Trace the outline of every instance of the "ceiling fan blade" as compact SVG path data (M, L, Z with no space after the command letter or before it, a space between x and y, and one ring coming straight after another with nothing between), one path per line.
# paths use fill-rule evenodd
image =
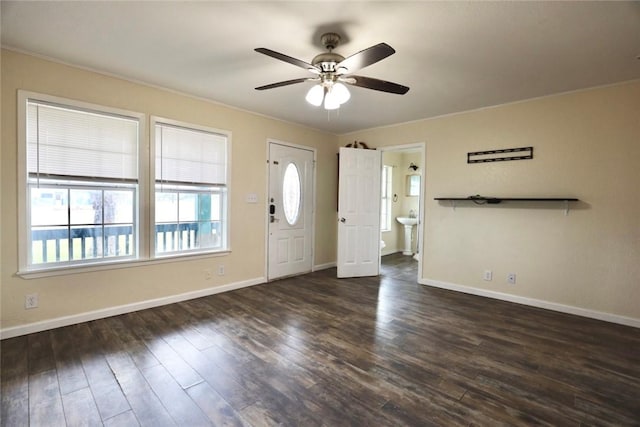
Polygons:
M311 80L315 80L312 78L297 78L299 79L294 79L270 84L254 88L257 90L263 90L275 88L289 85L294 84L305 82Z
M321 70L317 67L311 64L306 62L283 54L266 48L256 48L255 51L280 60L294 65L304 69L318 74Z
M395 51L392 47L385 43L380 43L358 52L346 58L335 66L337 70L346 69L342 74L352 73L367 66L371 65L395 53Z
M383 80L362 76L351 75L341 80L347 83L356 86L396 94L404 94L408 92L410 88L399 84Z

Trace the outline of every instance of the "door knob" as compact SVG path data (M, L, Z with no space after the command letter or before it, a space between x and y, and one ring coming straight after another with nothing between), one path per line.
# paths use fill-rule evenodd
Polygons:
M347 220L343 217L341 217L340 220L340 222L345 223L346 221Z

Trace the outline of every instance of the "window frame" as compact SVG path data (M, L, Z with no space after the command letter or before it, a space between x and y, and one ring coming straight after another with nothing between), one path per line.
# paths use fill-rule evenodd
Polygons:
M146 116L142 113L65 98L23 90L18 90L18 127L17 131L18 141L17 166L18 176L18 274L22 275L34 272L52 272L86 267L107 265L140 259L148 254L148 248L142 236L142 230L147 229L146 218L142 213L144 196L147 192L144 174L146 163L145 157L146 149ZM137 231L134 241L135 249L135 256L125 257L93 259L74 262L63 262L51 264L44 263L35 265L31 263L30 232L31 212L29 176L27 161L27 105L30 100L59 106L64 108L88 111L98 114L124 117L135 120L138 124L137 143L137 158L138 174L134 202L134 211L133 226ZM88 177L85 182L100 182L99 179Z
M381 232L386 232L391 231L392 219L391 221L392 211L393 175L393 165L382 165L382 171L381 178L387 177L386 181L383 179L381 179L382 188L381 189L381 214L382 212L382 205L386 206L386 223L382 225L382 217L381 220Z
M230 234L231 226L230 205L231 193L230 189L232 141L232 135L230 131L220 129L157 116L151 114L149 122L150 133L149 142L149 206L148 245L151 259L167 259L198 255L224 254L231 251L231 241ZM202 184L202 188L211 187L221 188L222 202L221 215L222 239L223 243L221 248L208 248L188 250L182 250L167 252L158 252L156 246L155 228L156 224L155 214L156 192L156 127L163 124L188 130L198 131L220 135L226 137L226 165L225 185ZM185 185L185 187L197 188L196 185Z
M140 238L140 231L136 221L138 209L138 183L118 184L110 181L88 180L69 180L42 178L39 185L34 185L31 178L27 184L27 199L31 200L31 189L40 188L67 192L67 224L59 224L35 225L31 222L31 214L26 220L28 224L27 242L26 243L29 266L34 270L46 270L50 267L58 266L62 267L81 266L112 261L123 261L136 259L138 252L137 242ZM132 193L131 218L131 224L133 240L131 244L133 246L131 255L104 255L105 245L105 237L109 235L105 230L110 227L127 227L128 223L117 223L105 222L104 213L104 208L102 204L101 222L92 224L75 224L70 216L71 196L72 191L95 190L103 193L108 191L127 192ZM69 259L65 261L59 261L55 263L42 263L34 264L33 239L34 228L49 227L65 228L70 232L78 227L89 228L101 228L100 245L103 256L92 258L71 259L73 248L68 248ZM29 208L33 207L30 202ZM125 247L128 245L125 240Z
M18 267L17 276L27 279L126 268L170 262L187 257L191 259L210 259L211 257L224 256L231 252L231 178L232 156L232 132L216 128L163 118L138 112L24 90L18 90L17 101L17 129L18 145L17 155ZM137 160L138 174L134 200L135 208L133 225L137 232L135 256L78 260L80 262L45 263L32 265L30 259L30 217L31 211L27 157L27 100L39 101L67 108L89 111L94 113L119 116L134 119L138 122L137 145ZM209 249L156 255L154 246L155 210L155 121L171 125L223 135L226 139L226 183L224 187L224 206L222 210L226 224L224 248L220 249ZM91 182L90 178L82 182Z

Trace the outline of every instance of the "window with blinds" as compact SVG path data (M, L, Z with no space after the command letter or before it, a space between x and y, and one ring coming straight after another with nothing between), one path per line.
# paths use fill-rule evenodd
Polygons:
M27 97L24 102L26 179L25 210L26 262L21 262L26 269L43 269L67 265L93 263L137 257L138 238L137 227L139 118L74 105L72 101L67 104Z
M40 273L70 267L228 251L228 212L230 133L197 125L151 117L150 135L147 137L145 114L19 90L18 94L19 252L19 274Z
M138 178L137 152L138 144L138 121L131 118L75 109L29 100L27 104L27 161L29 176L34 177L46 177L70 179L102 178L130 182L136 182Z
M183 123L154 118L155 156L155 213L154 236L155 254L162 255L219 250L227 249L227 224L226 217L227 195L227 176L228 134Z

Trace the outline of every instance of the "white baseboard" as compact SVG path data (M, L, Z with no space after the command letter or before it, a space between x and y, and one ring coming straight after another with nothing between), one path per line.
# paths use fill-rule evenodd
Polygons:
M216 294L256 285L266 283L266 279L262 277L252 279L175 295L113 307L67 316L27 324L3 329L0 330L0 339L4 339L71 325L137 311Z
M0 340L75 324L109 317L155 307L221 293L265 283L266 279L261 277L248 280L176 295L88 312L7 328L0 330ZM633 327L640 328L640 319L633 318L540 300L444 282L427 279L419 279L419 284L485 297L576 315ZM335 267L335 262L314 266L314 271Z
M477 288L434 280L428 279L419 279L419 283L425 285L469 294L501 300L554 311L585 317L609 322L633 327L640 328L640 319L623 316L572 306L541 300Z
M312 271L317 271L332 268L336 267L336 262L331 262L329 263L321 264L313 266L313 267Z
M403 252L399 249L395 248L391 248L387 250L387 248L384 249L381 254L383 256L391 255L396 253Z

